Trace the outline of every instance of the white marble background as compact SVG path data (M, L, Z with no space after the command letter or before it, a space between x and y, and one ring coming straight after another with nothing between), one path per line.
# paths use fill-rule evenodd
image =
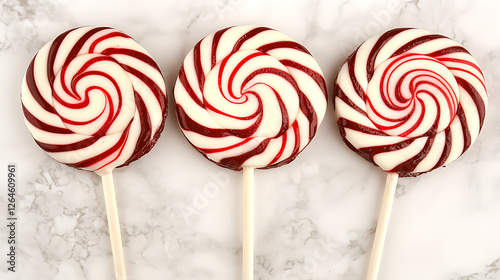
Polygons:
M0 0L0 125L2 132L0 139L0 224L6 223L6 165L11 162L18 164L18 230L17 273L6 272L7 228L0 226L0 279L54 279L59 280L112 279L113 268L100 179L92 173L71 169L52 160L34 142L24 124L19 98L21 81L28 63L41 46L65 30L82 25L107 25L123 30L131 35L149 51L162 68L168 87L172 88L182 60L189 49L204 36L221 28L238 24L264 25L280 30L305 45L317 59L325 74L331 92L336 72L347 55L368 37L394 27L413 26L444 34L465 45L477 59L486 76L490 98L489 110L483 130L474 146L463 156L448 166L419 177L400 179L380 274L380 280L471 280L500 279L500 112L500 37L499 2L482 0L340 1L317 0L277 1L266 0L166 1L112 1ZM168 93L170 111L162 137L152 152L130 166L114 172L127 268L129 279L235 280L241 278L242 200L241 174L223 169L206 160L188 144L177 125L171 89ZM276 169L256 172L256 279L330 279L353 280L364 279L386 175L346 148L338 135L330 102L327 116L311 144L292 164Z

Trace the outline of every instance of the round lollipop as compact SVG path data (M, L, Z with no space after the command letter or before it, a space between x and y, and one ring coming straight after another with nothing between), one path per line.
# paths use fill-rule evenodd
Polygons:
M484 77L475 60L465 48L449 38L418 29L401 28L391 30L369 39L359 46L357 50L349 56L339 72L334 93L334 103L338 126L342 137L347 146L368 161L378 166L388 174L381 211L377 227L367 279L376 279L398 176L417 176L449 163L464 153L477 138L485 117L487 98Z
M243 268L244 279L253 279L253 175L255 167L263 169L281 166L290 162L304 149L314 136L325 114L327 98L325 82L320 67L308 51L301 45L278 31L264 27L244 26L238 26L224 29L206 37L196 44L186 57L178 75L174 91L178 120L183 133L192 145L208 159L223 167L235 170L244 170L244 209Z
M115 269L116 279L126 279L125 269L112 175L113 168L125 166L149 152L158 139L163 128L166 115L167 102L164 81L159 68L145 49L123 32L107 27L80 27L63 33L40 49L29 65L22 86L21 100L26 123L36 143L54 159L69 166L95 172L102 177Z

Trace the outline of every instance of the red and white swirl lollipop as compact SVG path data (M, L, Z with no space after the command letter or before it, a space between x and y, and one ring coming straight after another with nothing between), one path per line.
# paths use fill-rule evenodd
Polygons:
M180 70L174 91L178 120L184 134L191 144L207 158L219 165L231 169L244 171L245 193L244 279L252 279L253 275L253 221L253 181L253 172L255 168L265 169L279 166L290 162L304 149L314 136L325 114L327 98L325 81L320 67L308 51L301 45L278 31L264 27L244 26L237 26L224 29L206 37L196 44L186 57Z
M449 38L418 29L401 28L391 30L367 40L353 53L349 56L339 72L334 93L334 102L337 121L342 138L350 149L388 173L387 183L368 274L368 279L376 279L390 210L398 176L415 176L431 171L456 159L468 149L478 136L485 117L487 101L487 94L483 75L475 60L465 48Z
M29 65L23 82L21 98L26 124L37 144L54 159L75 168L93 171L102 176L115 262L116 279L125 279L125 273L112 176L111 172L115 168L125 166L147 153L157 141L163 128L166 115L167 101L164 81L158 66L143 47L123 32L107 27L80 27L63 33L40 49Z

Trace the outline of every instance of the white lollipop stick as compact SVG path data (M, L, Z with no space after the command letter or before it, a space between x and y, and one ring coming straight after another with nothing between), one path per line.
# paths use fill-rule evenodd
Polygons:
M243 251L243 280L253 280L254 268L254 167L243 167L244 191L244 209L243 216L244 214Z
M108 221L111 244L113 258L115 271L115 278L118 280L126 280L126 273L121 236L116 200L113 180L112 171L101 176L103 185L104 195Z
M391 212L398 180L398 173L388 173L387 176L383 198L380 212L375 234L368 270L367 276L367 280L377 280L381 260L387 231Z

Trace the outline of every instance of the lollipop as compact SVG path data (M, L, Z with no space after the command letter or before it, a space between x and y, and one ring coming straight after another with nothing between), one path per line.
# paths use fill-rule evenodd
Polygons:
M29 65L23 82L21 98L26 124L36 143L54 159L69 166L95 172L102 177L116 274L116 279L126 279L118 217L117 213L112 174L114 168L125 166L149 152L158 139L163 128L166 115L167 102L163 78L159 68L144 48L123 32L107 27L80 27L63 33L40 49Z
M342 137L347 146L365 159L387 172L387 180L368 273L368 279L376 279L391 208L398 177L417 176L447 164L459 157L468 149L478 136L485 117L487 98L484 77L475 60L466 49L447 37L418 29L401 28L391 30L367 40L353 53L349 56L339 72L334 93L334 103L338 126Z
M305 48L282 33L265 27L237 26L221 30L206 37L196 44L186 57L178 75L174 91L178 120L183 133L192 145L208 159L223 167L235 170L244 170L244 221L243 268L244 279L253 279L253 175L255 167L263 169L276 167L289 163L304 149L314 136L325 114L327 97L325 82L320 68L315 60Z

